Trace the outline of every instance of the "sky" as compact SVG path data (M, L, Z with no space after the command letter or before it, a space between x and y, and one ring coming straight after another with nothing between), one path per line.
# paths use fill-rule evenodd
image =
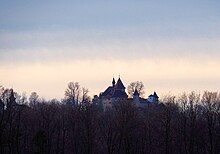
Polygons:
M203 92L204 90L215 91L219 91L220 85L220 73L219 69L220 63L220 0L214 0L113 0L109 1L105 0L51 0L0 0L0 85L7 88L11 88L20 93L24 92L29 96L32 91L36 92L42 97L48 99L56 98L59 99L64 97L64 92L67 87L68 82L79 82L81 86L88 88L90 97L105 90L111 83L113 75L116 79L120 76L126 87L133 81L142 81L145 86L145 97L156 91L160 97L168 93L175 94L192 91Z

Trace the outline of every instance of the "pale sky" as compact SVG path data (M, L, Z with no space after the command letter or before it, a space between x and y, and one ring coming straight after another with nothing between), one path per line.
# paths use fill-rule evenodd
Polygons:
M29 96L31 92L35 91L42 97L47 99L56 98L63 98L65 90L69 81L79 82L83 86L89 89L91 96L103 91L110 84L114 73L116 80L119 74L126 87L133 81L142 81L145 86L146 97L155 91L161 96L167 93L177 94L185 91L187 92L193 90L200 92L206 90L215 91L219 91L220 87L220 73L219 69L220 63L220 4L219 0L122 0L113 0L109 1L105 0L70 0L66 1L54 0L0 0L0 85L9 88L13 87L19 93L26 92Z

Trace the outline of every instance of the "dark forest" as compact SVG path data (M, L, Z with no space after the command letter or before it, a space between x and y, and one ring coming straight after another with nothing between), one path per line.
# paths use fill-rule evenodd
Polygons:
M187 94L185 93L179 96L167 96L162 99L156 104L148 104L143 108L138 108L129 101L121 100L114 104L112 108L104 111L101 104L85 96L74 105L70 103L70 99L66 98L60 101L54 99L50 100L39 99L37 94L33 93L29 100L19 95L11 89L5 89L1 92L0 131L0 153L5 154L28 154L32 153L39 154L68 154L72 153L77 154L113 154L117 153L126 154L147 154L163 153L168 154L181 154L204 153L215 154L220 153L220 94L216 92L210 92L206 91L202 94L192 92Z

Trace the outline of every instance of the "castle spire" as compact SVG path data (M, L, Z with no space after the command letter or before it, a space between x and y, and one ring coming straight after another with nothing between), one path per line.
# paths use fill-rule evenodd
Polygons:
M139 96L138 90L135 88L135 90L133 94L133 96Z
M115 81L114 77L113 76L112 86L114 87L116 82Z
M120 78L118 78L118 80L116 84L116 89L126 90L125 89L125 87L122 82Z

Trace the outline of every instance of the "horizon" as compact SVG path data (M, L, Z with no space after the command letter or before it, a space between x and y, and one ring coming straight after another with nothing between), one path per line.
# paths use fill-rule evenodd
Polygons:
M57 0L39 1L34 0L30 1L23 0L19 1L8 1L2 0L0 5L0 85L6 88L12 88L21 95L25 91L29 97L32 92L37 92L39 96L48 99L54 98L59 99L63 98L68 82L78 82L83 87L88 88L90 96L97 95L110 85L113 75L116 80L119 74L126 88L131 82L138 81L142 81L145 87L145 97L156 91L160 97L167 94L172 94L177 95L183 92L198 91L196 92L211 91L219 91L220 83L220 74L218 67L220 63L220 18L219 1L195 0L178 1L172 0L165 2L163 0L153 1L143 1L123 0L119 2L115 0L109 2L102 0L86 1L69 1L61 2Z

